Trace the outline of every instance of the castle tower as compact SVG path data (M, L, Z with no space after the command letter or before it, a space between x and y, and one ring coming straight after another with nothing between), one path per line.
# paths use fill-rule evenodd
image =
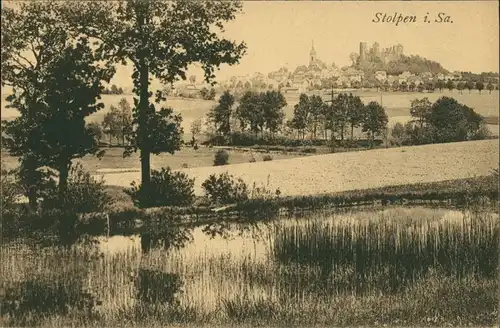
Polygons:
M362 62L366 60L367 46L366 42L360 42L360 52L359 54L360 62Z
M372 47L373 51L374 57L379 58L380 58L380 47L378 42L375 42Z
M397 44L396 49L396 53L399 57L400 56L403 54L403 46L401 44Z
M316 52L314 48L314 41L312 41L312 47L310 53L310 64L314 63L316 60Z

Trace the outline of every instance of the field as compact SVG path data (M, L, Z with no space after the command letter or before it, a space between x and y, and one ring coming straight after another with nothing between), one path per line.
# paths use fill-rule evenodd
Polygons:
M391 207L383 210L371 210L324 213L249 227L235 226L226 237L209 238L198 227L191 233L192 241L180 249L155 249L146 255L140 253L139 238L114 237L100 244L100 256L86 248L75 247L70 251L52 248L37 252L17 243L5 248L0 266L3 273L1 284L4 291L2 325L89 326L145 326L152 327L205 325L258 326L383 326L491 326L496 321L498 300L496 270L498 266L498 214L417 207Z
M83 165L84 169L92 174L96 174L108 172L115 174L126 172L140 172L140 162L139 153L135 153L128 157L123 158L123 148L107 148L102 159L89 155L79 160L73 162L79 162ZM173 155L165 153L151 156L151 164L153 169L169 166L173 169L180 169L186 166L190 168L212 166L215 154L218 149L216 148L200 147L197 151L190 147L184 147ZM229 164L235 164L248 163L252 157L258 162L262 162L264 154L256 151L251 152L233 151L229 151ZM13 168L19 165L17 159L8 155L8 154L2 151L1 158L6 167ZM289 153L285 154L276 152L271 155L274 160L281 159L288 159L302 156L296 153Z
M499 140L487 140L455 143L382 149L313 156L257 163L247 163L215 167L204 167L181 169L195 179L195 193L201 195L201 184L210 174L227 172L242 179L249 184L265 185L272 190L279 188L283 195L309 195L357 189L375 188L384 186L450 180L485 175L499 166ZM101 174L108 185L128 187L132 181L141 179L137 171L117 174Z
M411 99L427 97L433 102L442 96L454 97L458 101L472 107L475 111L484 116L491 117L498 117L500 108L499 105L499 91L493 91L490 95L487 91L480 94L475 90L469 94L467 90L460 94L456 90L450 93L447 89L442 92L426 93L412 93L390 92L381 94L373 91L357 91L352 93L360 96L365 104L374 101L382 102L390 119L390 126L396 122L406 122L409 118L409 111ZM205 117L206 114L217 102L198 99L189 99L170 97L164 105L174 108L175 111L182 114L184 131L188 134L190 125L194 120ZM101 122L105 114L109 109L111 105L117 105L121 98L125 97L133 105L133 95L102 95L102 102L106 105L105 109L98 112L88 118L89 122L95 121ZM284 109L286 118L293 118L293 108L299 99L299 93L286 93L285 96L288 104ZM2 105L0 114L3 119L10 119L17 116L17 111L7 108L5 99L6 95L2 95ZM329 95L322 95L325 100L329 99ZM498 127L494 131L498 136Z

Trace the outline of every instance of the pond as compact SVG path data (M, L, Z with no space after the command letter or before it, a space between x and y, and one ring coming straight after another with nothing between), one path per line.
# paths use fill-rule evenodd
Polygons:
M92 265L90 280L99 282L104 308L121 308L133 305L138 285L130 278L146 274L140 270L160 272L169 275L162 278L142 278L158 290L172 286L172 279L180 282L174 286L179 289L171 292L181 305L189 306L200 312L209 313L235 303L267 301L292 303L296 306L305 306L321 300L326 302L332 299L332 295L357 295L365 297L402 292L434 272L458 280L468 276L492 277L496 271L498 259L498 214L465 212L454 210L419 207L389 207L382 210L354 210L341 213L316 213L305 217L279 220L265 224L258 224L242 232L241 226L231 230L227 236L210 238L199 228L192 230L192 241L182 248L175 250L153 249L148 255L141 255L139 237L113 237L100 243L100 247L105 256Z

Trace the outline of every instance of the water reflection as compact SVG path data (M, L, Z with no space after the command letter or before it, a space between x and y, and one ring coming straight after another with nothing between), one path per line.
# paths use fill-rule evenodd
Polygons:
M495 243L498 237L498 214L482 214L480 218L458 211L417 207L397 207L376 211L372 210L347 212L342 214L317 214L308 217L276 221L269 225L260 224L254 229L240 233L239 229L233 229L227 238L207 236L199 227L192 231L192 241L180 249L165 251L161 248L156 248L146 255L141 254L140 237L113 237L99 244L106 255L100 268L114 268L110 274L114 279L103 292L121 293L123 299L134 294L138 287L143 288L142 295L149 297L151 290L166 290L166 298L175 296L180 305L187 305L207 311L218 309L226 301L243 297L250 300L269 299L277 302L289 298L304 300L346 293L375 293L397 291L431 270L446 268L445 273L459 277L471 273L485 275L492 274L497 267L498 249ZM144 277L141 284L122 277L130 274ZM164 275L161 280L154 274ZM149 283L157 278L159 282Z

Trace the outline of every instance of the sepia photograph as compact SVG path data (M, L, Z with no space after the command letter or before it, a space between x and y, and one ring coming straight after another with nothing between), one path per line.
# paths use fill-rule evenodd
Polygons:
M240 1L218 0L10 0L1 2L1 134L0 327L500 327L499 115L499 1Z

